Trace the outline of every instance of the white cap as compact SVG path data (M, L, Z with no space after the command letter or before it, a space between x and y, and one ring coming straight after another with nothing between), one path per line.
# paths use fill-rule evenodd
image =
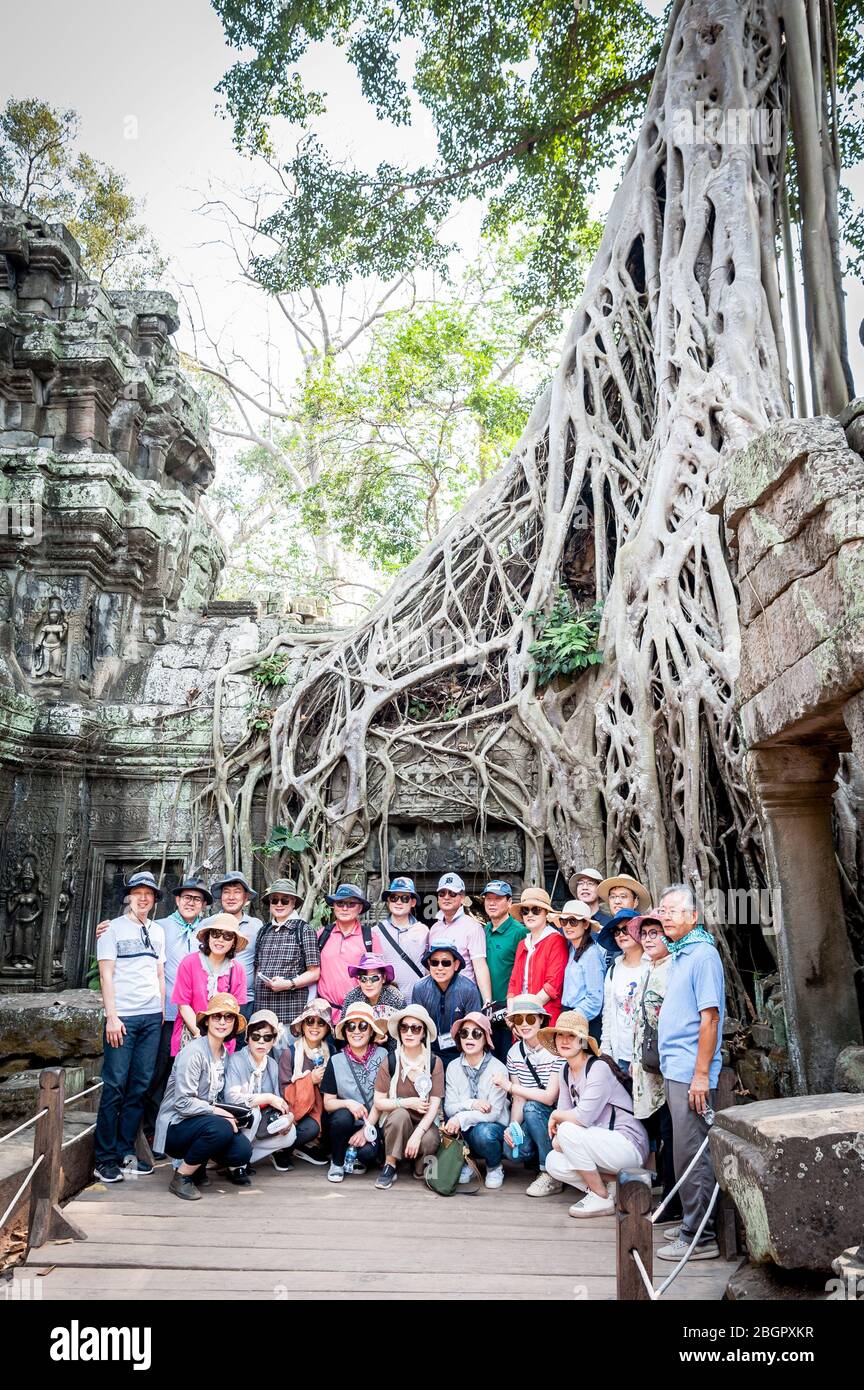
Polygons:
M465 893L465 883L459 875L451 872L445 874L441 877L437 886L438 891L445 889L449 889L458 893Z

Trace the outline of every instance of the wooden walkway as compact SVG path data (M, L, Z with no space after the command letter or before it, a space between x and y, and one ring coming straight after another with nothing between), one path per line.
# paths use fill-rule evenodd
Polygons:
M566 1211L576 1192L537 1200L524 1196L529 1176L514 1168L499 1191L439 1198L405 1171L390 1192L375 1191L373 1173L328 1184L325 1170L298 1162L293 1173L279 1174L267 1163L260 1164L252 1188L235 1188L211 1170L211 1183L199 1203L182 1203L167 1190L171 1167L162 1163L152 1175L108 1187L95 1181L68 1206L68 1215L89 1235L86 1241L51 1242L32 1253L15 1278L40 1278L41 1299L211 1300L216 1291L235 1298L316 1299L323 1297L380 1299L615 1299L615 1218L578 1222ZM720 1300L736 1264L715 1261L691 1264L665 1297L690 1300ZM672 1268L663 1262L655 1270L656 1285Z

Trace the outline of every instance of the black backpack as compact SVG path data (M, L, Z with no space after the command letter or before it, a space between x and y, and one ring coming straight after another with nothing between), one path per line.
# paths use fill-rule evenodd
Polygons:
M632 1097L633 1082L631 1077L621 1071L613 1060L603 1055L592 1055L586 1062L585 1070L586 1076L594 1064L599 1061L604 1062L612 1070L615 1077L624 1088L627 1093ZM612 1113L607 1127L610 1131L615 1129L616 1106L611 1105ZM633 1110L618 1106L626 1113L634 1114Z
M372 928L365 922L361 921L361 931L367 955L373 953ZM335 922L331 922L324 927L318 938L318 943L319 953L322 952L326 944L335 928Z

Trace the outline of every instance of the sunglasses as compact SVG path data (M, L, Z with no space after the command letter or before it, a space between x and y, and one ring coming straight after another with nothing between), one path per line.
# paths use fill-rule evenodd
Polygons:
M404 1022L400 1024L400 1032L408 1034L419 1034L425 1031L423 1023L414 1023Z
M522 909L523 915L538 915L547 911L547 909L534 906L527 906Z
M366 1022L360 1021L347 1022L344 1029L348 1032L356 1032L371 1031L371 1025Z
M460 1030L460 1038L477 1039L485 1038L485 1033L481 1028L468 1028Z
M290 905L297 901L297 900L289 896L271 895L270 900L271 904L280 905Z
M454 898L460 896L460 894L452 890L441 890L436 894L440 898Z
M208 1015L209 1018L214 1021L225 1022L233 1022L237 1015L230 1012L216 1012Z
M613 934L615 937L624 936L630 936L630 933L627 927L620 927L615 929Z
M384 977L379 973L363 973L358 976L360 983L378 983L382 981Z
M211 929L209 932L210 939L233 941L237 935L230 931L225 931L217 929Z
M250 1032L248 1035L249 1040L265 1042L275 1042L276 1038L275 1034L270 1032L264 1033L259 1032Z
M513 1016L511 1021L514 1026L533 1025L538 1021L538 1015L534 1014L530 1014L524 1015L518 1014Z
M449 967L455 963L453 959L449 958L444 959L436 958L429 961L430 968Z
M561 916L560 920L561 926L584 925L588 926L588 920L580 917L566 916Z
M323 1019L311 1017L304 1020L304 1026L314 1028L323 1028L328 1026Z
M335 908L348 908L353 911L357 911L361 910L363 905L359 900L353 899L339 899L333 904Z
M413 900L413 895L403 894L390 894L388 897L388 902L409 903Z

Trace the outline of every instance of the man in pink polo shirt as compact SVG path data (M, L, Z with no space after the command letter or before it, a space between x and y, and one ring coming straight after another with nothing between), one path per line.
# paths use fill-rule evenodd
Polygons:
M338 1021L345 995L356 986L356 981L349 973L349 967L359 965L361 956L368 953L381 954L382 944L377 930L361 923L361 914L370 909L371 904L355 884L341 884L334 895L326 895L326 902L333 908L334 922L325 926L319 934L320 974L317 987L319 995L331 1005L333 1022Z
M442 876L439 882L437 892L439 912L429 939L444 938L456 945L465 962L464 976L478 986L484 1006L492 1000L491 979L486 957L487 945L483 925L465 911L465 883L458 874L451 872Z

